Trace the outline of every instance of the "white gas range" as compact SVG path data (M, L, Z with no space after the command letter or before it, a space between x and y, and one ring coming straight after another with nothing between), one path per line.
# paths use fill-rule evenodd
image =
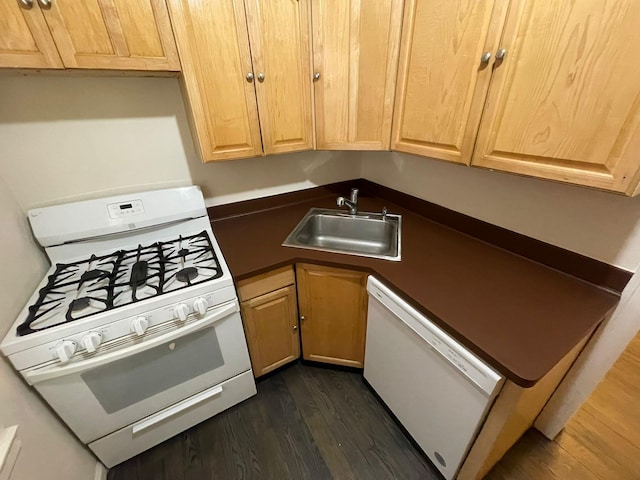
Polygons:
M0 350L86 445L109 468L257 393L255 386L233 281L212 231L201 192L196 186L111 197L31 210L28 216L34 233L53 265L0 345Z

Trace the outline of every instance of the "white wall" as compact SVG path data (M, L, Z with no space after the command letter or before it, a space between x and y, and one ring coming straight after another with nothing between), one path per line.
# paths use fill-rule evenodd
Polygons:
M362 177L485 221L608 263L630 271L636 271L640 265L640 197L634 198L510 174L457 165L400 153L364 153L362 165Z
M4 178L23 209L81 198L139 190L193 184L202 186L208 205L225 203L360 177L360 155L356 152L308 152L203 165L195 153L177 78L67 77L6 75L0 78L0 178Z
M12 475L12 480L31 480L45 477L52 480L89 479L93 478L96 461L53 415L36 395L15 373L7 361L0 358L0 426L19 425L18 435L22 442L22 449ZM9 192L5 183L0 180L0 264L3 268L0 277L0 338L4 335L27 299L40 281L47 267L46 259L33 241L23 212Z

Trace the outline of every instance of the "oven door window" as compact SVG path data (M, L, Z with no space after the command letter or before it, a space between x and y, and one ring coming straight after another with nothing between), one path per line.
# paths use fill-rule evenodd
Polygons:
M224 361L215 328L208 328L179 338L148 350L80 374L82 379L104 409L106 413L111 414L129 406L223 366Z

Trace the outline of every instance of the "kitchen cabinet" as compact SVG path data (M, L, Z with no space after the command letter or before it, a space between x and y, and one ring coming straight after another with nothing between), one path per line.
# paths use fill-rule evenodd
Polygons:
M640 44L640 3L633 0L618 1L588 0L578 2L513 0L506 21L501 45L507 52L502 62L495 67L473 159L473 165L632 194L637 185L640 174L640 56L636 47Z
M360 368L364 366L364 353L366 334L367 300L366 283L368 274L349 270L306 264L296 264L296 273L303 358L308 360Z
M238 291L241 301L241 310L254 374L256 378L300 357L300 342L298 330L297 300L293 267L285 267L238 283Z
M169 8L182 64L184 90L196 143L205 162L259 156L268 153L280 153L313 148L313 137L311 107L311 84L308 38L309 10L307 0L296 1L282 0L247 0L246 7L242 0L202 2L191 0L168 0Z
M312 0L312 13L316 136L317 148L329 150L389 150L402 13L402 0L379 0L375 2Z
M245 0L246 10L254 73L257 83L255 84L264 154L271 154L313 149L313 127L311 93L309 22L309 9L308 0Z
M6 1L0 2L0 67L23 68L63 68L63 65L41 10L36 0L25 0L23 1Z
M614 3L597 0L578 2L515 0L508 2L446 2L408 0L405 10L392 143L392 149L444 160L636 195L640 176L640 117L640 64L635 47L640 41L640 4L631 0Z
M124 0L90 0L86 1L42 0L21 0L17 2L4 2L0 8L2 35L0 42L0 66L27 68L70 68L179 71L180 65L165 0L146 0L131 2Z
M483 56L484 52L491 54L497 50L508 2L496 0L470 2L462 0L443 2L439 0L408 0L405 6L401 50L399 63L392 146L394 150L466 164L470 163L478 126L491 76L491 61Z

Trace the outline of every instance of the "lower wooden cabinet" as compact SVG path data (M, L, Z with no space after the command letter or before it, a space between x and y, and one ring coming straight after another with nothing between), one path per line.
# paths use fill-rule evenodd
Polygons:
M360 368L364 367L364 356L366 332L367 304L367 295L366 288L367 274L353 271L307 264L297 264L296 269L303 357L307 360Z
M299 358L300 354L297 311L295 286L292 285L260 296L242 303L241 307L251 359L254 376L258 377Z
M366 273L307 264L297 264L295 276L293 266L284 267L238 282L238 293L241 303L242 316L254 374L256 378L299 358L301 349L306 360L360 368L364 366L367 308Z
M241 303L241 311L254 374L256 378L300 357L300 345L298 325L297 300L294 271L293 266L287 266L238 282L238 293Z

